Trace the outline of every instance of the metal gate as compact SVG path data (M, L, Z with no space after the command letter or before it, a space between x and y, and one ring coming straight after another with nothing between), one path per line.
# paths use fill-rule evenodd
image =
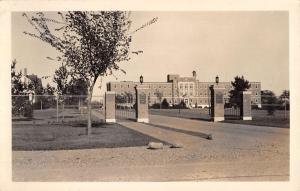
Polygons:
M240 107L238 106L234 107L228 108L224 108L224 115L225 119L230 120L237 120L241 118L240 111Z
M135 120L136 118L136 111L135 96L134 98L133 94L127 93L125 94L116 94L115 103L116 120L118 121L123 120Z

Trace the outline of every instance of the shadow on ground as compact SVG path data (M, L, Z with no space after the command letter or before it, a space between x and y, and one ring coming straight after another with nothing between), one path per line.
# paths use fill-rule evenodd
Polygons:
M198 137L205 138L203 139L208 139L211 135L212 134L208 134L199 132L190 131L181 129L172 128L167 126L158 125L156 124L152 124L150 123L149 125L160 128L167 130L168 130L172 131L186 134Z

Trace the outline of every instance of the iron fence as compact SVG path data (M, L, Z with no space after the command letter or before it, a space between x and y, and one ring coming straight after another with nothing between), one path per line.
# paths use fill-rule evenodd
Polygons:
M26 95L12 95L12 110L13 122L20 121L25 118L27 121L31 121L35 123L58 123L71 121L76 120L86 120L88 111L88 95L32 95L34 96ZM104 97L100 95L99 96L95 95L96 96L92 96L91 109L92 107L92 116L94 120L103 119Z
M239 119L241 118L240 111L241 113L240 108L241 107L233 107L229 108L224 108L224 115L225 119Z
M116 120L132 120L136 118L136 103L135 105L136 100L135 99L132 95L128 94L117 94L115 100L115 104Z

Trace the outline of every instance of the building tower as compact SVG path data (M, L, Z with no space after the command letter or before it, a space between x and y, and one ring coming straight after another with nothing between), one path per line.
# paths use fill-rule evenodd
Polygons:
M196 79L196 71L193 71L192 74L195 79Z

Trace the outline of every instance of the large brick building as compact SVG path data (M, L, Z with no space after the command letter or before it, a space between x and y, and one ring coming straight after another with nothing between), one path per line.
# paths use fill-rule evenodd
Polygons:
M192 107L205 107L209 106L210 100L210 91L209 86L217 84L214 82L200 82L196 77L196 73L194 70L192 77L181 77L177 74L171 74L167 75L167 82L144 82L143 84L149 87L149 104L159 103L160 100L167 99L170 105L175 105L179 103L183 100L186 104ZM134 87L141 82L125 81L119 82L107 82L107 91L113 91L117 94L130 94L134 95L135 91ZM250 82L251 86L249 90L252 92L252 104L256 105L261 106L261 82ZM229 92L233 87L231 86L231 82L219 82L218 86L225 88L224 91L224 98L227 103L229 99Z

